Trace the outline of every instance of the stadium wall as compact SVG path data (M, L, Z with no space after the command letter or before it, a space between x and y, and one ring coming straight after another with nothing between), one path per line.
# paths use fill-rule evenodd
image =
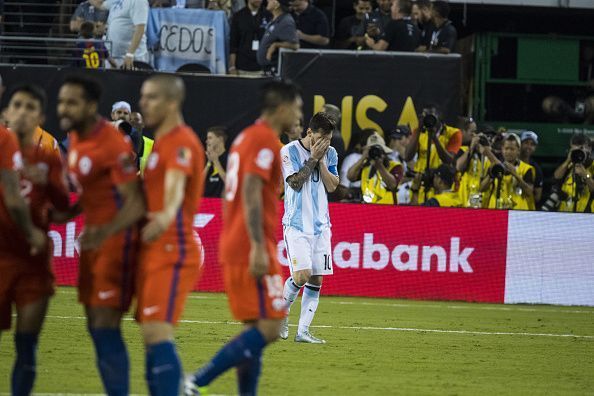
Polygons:
M331 204L330 209L333 222L333 263L335 274L324 283L324 293L329 295L360 296L433 300L456 300L493 303L526 303L594 306L594 248L591 237L594 221L593 215L504 211L345 204ZM218 259L218 241L222 226L221 200L205 198L193 224L203 247L203 272L195 290L214 292L224 291ZM54 266L58 285L75 285L78 273L78 246L76 240L83 226L83 218L52 229L50 236L54 244ZM278 233L278 257L288 277L289 271L280 226Z

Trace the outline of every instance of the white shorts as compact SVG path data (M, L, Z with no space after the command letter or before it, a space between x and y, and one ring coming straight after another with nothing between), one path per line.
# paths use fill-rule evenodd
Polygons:
M333 275L331 241L331 231L328 227L318 235L309 235L291 227L284 227L284 238L291 275L294 271L311 270L313 275Z

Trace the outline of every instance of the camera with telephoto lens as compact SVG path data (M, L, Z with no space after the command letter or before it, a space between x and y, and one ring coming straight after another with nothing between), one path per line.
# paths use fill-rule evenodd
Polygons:
M497 179L497 178L501 178L506 174L508 173L502 163L496 163L490 168L489 173L491 177Z
M433 187L433 183L434 177L436 173L436 169L427 169L423 174L421 181L422 185L424 186L426 190Z
M133 128L131 124L128 122L124 120L121 120L116 123L117 128L122 132L129 136L131 133Z
M482 146L486 147L490 145L490 142L487 136L483 134L479 134L479 144Z
M584 164L588 156L588 154L585 150L581 149L575 149L570 152L570 159L573 164Z
M434 111L430 111L426 113L425 113L422 119L423 130L427 130L434 129L437 125L439 121L438 114Z
M551 193L546 201L543 203L542 208L543 211L555 212L559 209L561 202L568 199L568 194L561 190L561 187L558 185L554 185L551 190Z
M368 155L370 160L375 160L382 159L384 156L384 149L379 145L374 145L369 148L369 152Z

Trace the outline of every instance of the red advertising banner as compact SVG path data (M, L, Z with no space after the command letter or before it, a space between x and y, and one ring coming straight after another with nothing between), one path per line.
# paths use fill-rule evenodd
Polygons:
M333 295L492 302L504 303L508 221L508 212L497 211L347 204L331 204L333 262L335 273L324 280L324 294ZM194 224L203 246L204 260L202 276L195 290L219 292L224 290L217 257L219 236L222 228L221 199L204 199ZM54 243L54 266L58 285L75 285L78 274L78 245L76 240L82 229L82 219L52 228L50 235ZM279 259L289 274L281 228L279 223L278 240Z

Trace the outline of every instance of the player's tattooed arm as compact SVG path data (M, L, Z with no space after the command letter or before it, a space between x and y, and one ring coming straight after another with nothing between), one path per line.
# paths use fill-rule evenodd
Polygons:
M300 191L304 184L310 177L318 163L317 159L309 158L305 163L303 167L296 173L292 175L287 178L287 182L292 189L296 191Z

